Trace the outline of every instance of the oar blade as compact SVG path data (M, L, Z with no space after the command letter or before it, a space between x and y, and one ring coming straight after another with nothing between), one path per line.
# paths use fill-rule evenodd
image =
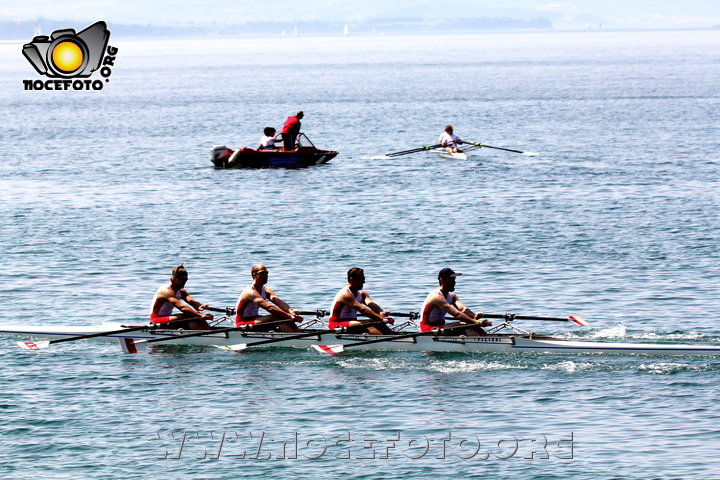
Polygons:
M312 345L314 349L321 353L326 354L336 354L344 352L344 347L340 343L336 345Z
M537 156L540 154L537 152L523 152L523 155L530 156Z
M587 326L588 322L581 318L580 316L576 315L572 315L568 317L568 320L575 324L579 326Z
M40 341L36 342L28 341L26 342L16 342L20 347L27 350L37 350L44 349L49 347L50 343L49 341Z
M244 344L226 345L215 345L216 347L224 350L233 351L242 351L246 349L247 348L247 344L243 343Z
M123 338L118 339L120 345L122 349L123 353L130 354L146 352L147 348L147 342L144 340L136 340L132 338Z

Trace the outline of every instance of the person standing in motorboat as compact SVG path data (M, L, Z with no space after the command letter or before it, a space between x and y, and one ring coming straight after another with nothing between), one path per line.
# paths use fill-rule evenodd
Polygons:
M261 139L260 144L257 150L276 150L278 149L275 143L275 138L276 132L275 128L271 127L264 127L264 135Z
M299 110L295 115L288 117L283 127L281 132L284 144L284 150L289 151L294 150L295 148L296 139L300 132L301 124L300 120L304 117L303 111Z
M469 336L486 335L481 326L491 326L492 322L488 320L481 320L483 313L474 313L467 307L462 304L454 292L455 288L456 278L462 274L449 268L442 268L438 275L439 288L430 292L425 301L422 312L420 327L423 332L430 331L437 328L451 328L468 324L465 334ZM459 321L446 324L444 319L447 313Z
M445 131L439 138L439 142L447 152L454 153L460 153L461 151L458 147L459 144L462 143L461 139L453 133L453 129L452 125L448 125L445 127Z
M364 327L366 332L373 335L386 335L394 333L385 323L394 324L394 319L386 316L390 313L382 310L362 288L365 281L364 271L360 268L354 267L347 272L348 284L338 292L334 300L328 324L330 329L341 327L360 327L372 323L377 325ZM356 317L359 313L369 318L366 320L360 320Z
M300 330L294 322L302 323L303 318L298 315L298 311L293 309L285 302L278 297L272 289L266 286L269 272L263 264L256 264L251 269L252 283L243 289L240 295L236 309L236 326L249 325L256 325L283 320L290 320L290 322L279 324L276 329L283 332L299 332ZM269 315L259 316L259 308L265 309Z
M188 273L183 264L172 269L172 274L169 285L165 285L159 288L155 295L150 316L151 323L158 324L187 319L187 322L173 323L173 328L181 328L195 330L210 330L207 320L213 320L213 315L199 313L208 308L208 304L202 304L191 297L184 287L188 279ZM172 314L174 308L179 309L182 313Z

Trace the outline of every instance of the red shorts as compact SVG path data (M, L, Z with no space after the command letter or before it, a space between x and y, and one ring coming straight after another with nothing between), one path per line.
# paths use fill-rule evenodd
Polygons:
M422 332L426 332L431 331L438 328L442 328L444 327L444 323L440 324L431 324L424 322L421 321L420 325L420 329Z
M349 319L345 320L339 319L331 319L333 318L329 319L328 324L329 329L334 329L340 327L349 327L350 322L356 321L356 319Z
M236 318L236 326L249 325L254 325L255 321L258 317L259 316L254 316L252 317L248 317Z
M151 323L155 324L158 323L167 323L171 321L170 316L160 316L156 314L152 313L151 312L150 319Z

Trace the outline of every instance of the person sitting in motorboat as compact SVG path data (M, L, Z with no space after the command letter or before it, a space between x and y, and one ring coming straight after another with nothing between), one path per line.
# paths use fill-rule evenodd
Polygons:
M356 330L363 330L372 335L393 334L392 330L384 323L394 324L394 319L387 316L390 312L382 310L362 288L365 281L365 277L363 269L355 267L347 271L348 285L340 290L334 300L328 324L330 329L341 327L361 327ZM369 318L361 320L357 318L358 312ZM376 325L363 327L371 323Z
M454 153L460 153L461 151L458 147L459 144L462 143L460 137L454 134L452 125L448 125L445 127L445 131L439 138L439 142L447 152Z
M278 150L278 148L275 144L275 140L276 130L272 127L264 127L264 135L261 139L260 144L257 150Z
M442 268L438 275L439 288L430 292L425 301L422 312L420 327L423 332L439 328L451 328L468 324L468 328L464 330L466 336L486 335L485 331L480 327L493 325L490 320L481 320L483 313L474 313L467 307L462 304L454 292L455 288L456 278L462 274L449 268ZM445 318L446 313L460 321L446 324ZM451 333L457 335L458 330Z
M165 285L159 288L155 295L150 316L151 323L158 324L187 319L186 322L173 323L172 327L196 330L206 330L212 328L208 325L207 320L213 320L213 315L199 313L208 308L208 304L202 304L191 297L184 287L188 279L188 273L183 264L173 269L169 285ZM172 314L174 307L183 312L178 314Z
M300 110L296 112L295 116L289 116L286 121L282 129L281 134L283 139L285 151L290 151L295 149L296 139L300 132L301 124L300 120L304 117L304 111Z
M268 278L268 270L264 265L258 264L251 268L252 283L243 289L238 300L236 311L236 326L249 325L256 325L283 320L291 320L291 322L278 324L276 329L283 332L299 332L300 330L294 322L302 323L303 318L298 315L298 311L293 309L285 302L278 297L273 290L266 286ZM259 308L263 309L270 314L259 316Z

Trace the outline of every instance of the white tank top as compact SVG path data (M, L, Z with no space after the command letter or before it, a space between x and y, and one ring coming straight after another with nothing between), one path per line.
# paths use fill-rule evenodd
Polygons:
M332 318L338 318L346 320L357 319L357 311L354 309L346 305L335 300L331 313ZM362 304L363 300L362 292L360 289L354 297L358 302ZM352 292L349 287L345 288L352 294Z
M166 300L164 300L158 311L157 316L169 316L172 314L174 307L171 303ZM175 295L175 298L180 299L182 298L182 294L181 290L178 290ZM157 297L156 300L157 302Z
M238 306L236 310L239 316L248 317L257 316L259 311L259 306L253 302L247 303L242 302L242 293L238 301ZM260 295L263 300L266 300L266 290L264 284L261 290ZM252 283L249 287L254 289Z
M431 305L425 304L423 310L423 311L427 316L425 319L427 323L431 324L444 324L446 312L440 308L436 306L432 306L432 309L430 309ZM452 305L452 295L449 291L445 298L448 303ZM438 288L437 292L440 296L442 293ZM428 313L428 308L430 310Z

